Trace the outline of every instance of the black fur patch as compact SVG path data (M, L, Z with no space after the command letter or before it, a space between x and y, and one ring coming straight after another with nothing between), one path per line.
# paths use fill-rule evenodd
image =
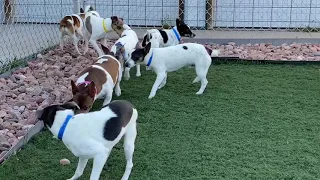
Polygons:
M116 100L118 101L114 101L107 105L102 108L109 106L108 107L118 116L116 117L110 118L106 123L104 127L104 138L109 141L112 141L116 139L119 135L123 126L124 128L129 122L131 118L133 111L133 105L126 101L122 100Z
M92 27L90 22L90 18L92 17L88 16L85 21L85 25L89 33L92 34Z
M168 36L166 32L162 30L159 30L158 28L158 30L160 33L163 39L163 42L166 43L168 42Z
M42 110L42 113L40 117L38 117L38 119L43 121L44 124L50 127L53 125L56 113L58 111L69 109L73 109L71 110L76 111L77 109L78 108L73 105L68 103L66 103L62 105L52 105L47 107Z
M187 50L189 48L187 46L183 46L183 49Z
M143 47L146 46L147 36L147 34L146 34L143 39L142 44Z

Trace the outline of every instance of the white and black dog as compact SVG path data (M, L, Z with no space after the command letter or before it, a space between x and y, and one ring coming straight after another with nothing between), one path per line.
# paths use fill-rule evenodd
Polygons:
M61 140L72 153L77 157L79 157L78 165L74 175L68 180L73 180L77 179L82 175L87 163L89 159L93 158L93 168L90 176L90 180L98 180L105 164L113 147L124 137L124 148L126 160L127 162L125 171L122 177L122 180L127 180L130 176L133 165L133 156L135 145L135 141L137 133L136 126L138 115L137 111L129 101L117 100L101 108L101 110L87 113L78 114L75 112L79 111L79 107L75 102L71 101L64 104L56 105L52 105L36 112L37 118L43 122L45 126L49 129L54 136Z
M138 63L142 62L155 71L157 77L155 81L149 96L149 99L153 98L156 94L156 91L161 88L166 84L167 76L167 72L172 72L178 70L183 67L190 65L195 65L195 69L197 75L193 82L194 83L201 81L201 86L199 90L196 94L202 94L206 87L208 82L206 77L207 73L212 61L210 57L218 56L220 50L214 50L208 49L204 46L200 44L194 43L185 43L167 47L163 48L151 48L151 41L143 48L134 50L130 53L125 65L126 67L131 68Z
M179 44L182 42L182 37L188 37L193 38L196 36L192 31L191 29L184 21L177 18L176 21L176 26L175 26L171 29L162 29L164 30L156 29L151 29L146 32L143 38L142 44L142 47L145 47L147 43L152 42L152 48L158 48L167 47ZM150 70L147 66L145 70Z
M157 29L153 29L147 30L146 34L144 35L142 43L142 47L144 47L150 42L152 42L152 48L167 47L179 44L181 41L181 37L187 37L194 38L196 35L192 32L190 27L183 21L179 19L176 19L176 26L175 26L171 29L162 29L164 30Z

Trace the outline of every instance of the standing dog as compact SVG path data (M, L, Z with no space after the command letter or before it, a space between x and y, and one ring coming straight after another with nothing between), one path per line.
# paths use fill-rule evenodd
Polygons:
M137 35L134 30L131 29L128 25L124 24L123 25L123 26L119 28L116 28L116 32L120 37L114 44L111 48L111 53L112 51L115 55L117 51L118 52L121 52L122 55L121 60L119 59L123 67L124 71L124 79L127 80L130 78L130 72L129 74L130 69L128 68L124 68L124 61L126 61L128 56L128 54L131 50L135 49L137 44L139 44L139 41ZM141 76L140 69L140 64L137 64L136 67L136 75L137 77Z
M94 49L95 49L99 56L103 56L103 52L99 47L97 43L97 40L103 39L103 40L102 44L106 46L106 37L108 33L114 31L123 24L123 19L116 16L113 16L109 18L103 18L92 15L92 13L88 12L90 13L86 13L85 17L85 21L86 33L85 38L87 38L85 41L85 46L84 55L88 50L89 42L91 43Z
M104 98L103 106L107 104L112 100L113 89L115 89L115 94L120 97L121 93L120 83L122 76L122 68L120 63L116 57L115 57L114 53L110 52L108 48L101 45L106 55L100 56L97 61L97 62L87 68L80 73L76 82L71 79L71 84L73 96L72 100L77 103L80 108L79 112L84 113L90 111L95 100Z
M147 30L146 34L144 35L142 43L142 47L145 47L147 43L152 42L152 48L159 48L173 46L179 44L180 44L182 36L183 37L187 37L194 38L196 35L192 32L190 27L183 21L177 18L176 21L176 26L175 26L171 29L165 29L161 30L159 29L155 29ZM146 70L149 70L148 66L147 68L146 66Z
M63 40L64 36L69 35L67 36L72 37L75 48L78 53L81 54L78 48L78 43L80 39L81 38L85 39L84 36L85 26L84 21L85 17L85 13L87 13L89 12L96 16L100 17L99 13L96 12L93 7L89 5L83 11L83 8L80 8L80 13L66 16L60 21L60 25L59 29L60 33L60 49L63 50L63 44L64 46Z
M60 33L60 49L63 50L63 39L65 35L67 35L73 39L73 43L77 52L80 54L81 54L78 48L78 43L79 39L77 36L77 35L83 38L83 33L84 23L83 21L85 17L85 15L83 11L83 9L81 9L81 13L77 14L73 14L68 16L66 16L60 21L60 25L59 29Z
M77 157L79 157L78 165L74 175L68 180L73 180L77 179L82 175L87 163L89 159L93 158L93 168L90 176L90 180L98 180L105 164L113 147L124 137L124 148L126 160L126 168L121 180L127 180L130 176L133 165L133 155L135 147L135 141L137 133L136 127L136 123L138 116L138 112L129 102L121 100L112 102L98 111L75 115L75 112L80 108L74 102L70 102L60 105L52 105L36 112L38 119L43 121L54 136L63 141L67 148Z
M167 47L179 44L181 40L181 37L187 37L194 38L196 35L192 32L190 27L182 21L180 19L176 19L176 26L175 26L171 29L162 29L164 30L157 29L153 29L147 30L146 34L144 35L142 43L142 47L144 47L150 42L152 42L152 48Z
M131 52L125 66L130 68L136 65L136 63L142 62L155 71L157 75L156 81L155 81L149 96L149 99L153 98L156 94L157 89L161 88L166 84L167 76L167 72L172 72L178 70L183 67L190 65L195 65L195 69L197 75L193 82L194 83L201 81L201 86L199 90L196 94L202 94L206 87L208 82L206 76L212 60L211 59L212 56L218 56L219 52L218 50L212 50L208 54L208 51L203 45L194 43L188 43L180 44L163 48L151 48L151 43L148 43L144 48L140 49L136 49Z

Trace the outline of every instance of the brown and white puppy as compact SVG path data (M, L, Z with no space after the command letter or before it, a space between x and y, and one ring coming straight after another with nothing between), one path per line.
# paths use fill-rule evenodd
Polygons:
M63 49L63 39L66 35L70 37L72 37L75 48L78 53L81 54L78 48L78 43L80 39L80 38L87 39L89 38L84 38L85 25L84 21L85 17L85 13L87 13L89 12L94 15L98 17L100 17L99 13L96 12L92 6L87 6L85 10L82 9L84 8L80 8L80 13L76 14L68 15L62 18L60 22L60 28L59 26L60 36L60 47L62 51Z
M95 100L104 98L103 106L107 104L112 100L113 89L115 89L115 94L120 97L121 93L120 83L122 76L122 67L116 56L115 56L113 52L110 52L108 48L102 45L102 48L106 55L98 57L97 62L93 64L81 72L76 82L75 83L72 79L71 82L73 96L72 100L77 103L80 108L79 113L85 113L90 111Z

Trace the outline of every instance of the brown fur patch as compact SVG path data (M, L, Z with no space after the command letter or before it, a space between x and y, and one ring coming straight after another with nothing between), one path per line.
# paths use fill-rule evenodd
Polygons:
M119 70L119 65L117 61L118 60L116 60L112 58L108 57L108 61L104 61L104 62L100 64L101 63L97 63L93 64L96 65L100 66L108 72L111 76L114 83L115 85L118 79L118 75L119 73L118 68Z
M65 27L66 28L71 32L74 33L75 31L75 29L74 30L72 24L67 20L71 20L72 19L74 23L75 28L81 28L80 27L80 23L79 19L75 16L65 16L60 22L60 31L61 29L61 28Z

